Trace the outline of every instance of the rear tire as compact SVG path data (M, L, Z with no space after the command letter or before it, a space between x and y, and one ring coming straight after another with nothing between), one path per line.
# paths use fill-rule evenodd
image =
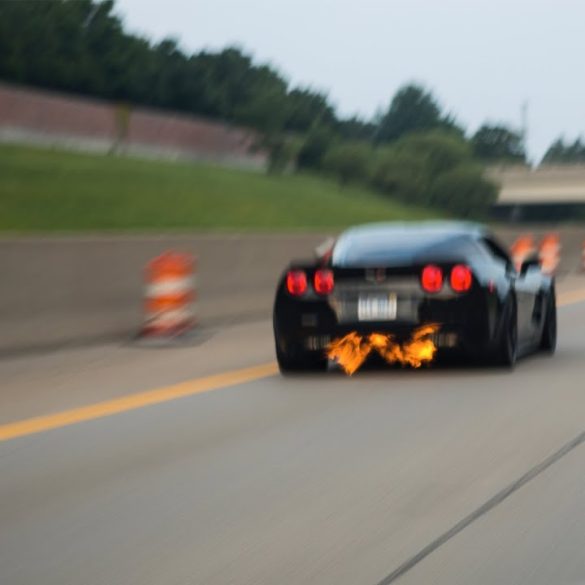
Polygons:
M517 361L518 341L517 315L515 302L511 299L504 309L503 324L499 337L498 343L494 353L494 364L502 368L513 369Z
M540 346L541 351L551 354L555 353L557 341L557 322L556 297L554 288L551 288L547 300L545 319Z

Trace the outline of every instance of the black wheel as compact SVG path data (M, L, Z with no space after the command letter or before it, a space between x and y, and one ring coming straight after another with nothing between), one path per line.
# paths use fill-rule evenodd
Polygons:
M513 299L510 299L504 310L503 321L498 341L494 355L494 361L495 365L505 368L513 369L516 363L517 359L518 331L517 326L517 316L516 305Z
M545 318L540 346L540 349L545 352L552 354L555 352L557 340L557 321L556 298L554 287L553 289L552 287L547 299Z

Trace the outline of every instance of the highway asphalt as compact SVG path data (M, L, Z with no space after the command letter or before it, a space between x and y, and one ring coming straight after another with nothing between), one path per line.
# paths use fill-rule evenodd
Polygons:
M189 347L174 349L122 347L76 349L49 356L25 356L0 363L0 438L0 537L0 584L5 585L100 585L289 584L374 585L394 583L574 585L585 582L585 296L576 294L560 311L559 352L553 357L537 355L522 360L513 373L485 368L444 368L415 371L386 369L363 370L351 379L337 372L286 378L273 374L271 342L269 323L248 324L203 335ZM159 390L134 402L120 402L120 397L155 388ZM35 428L28 419L47 414ZM80 409L95 401L106 406ZM199 381L177 385L198 375ZM42 430L52 419L55 429Z

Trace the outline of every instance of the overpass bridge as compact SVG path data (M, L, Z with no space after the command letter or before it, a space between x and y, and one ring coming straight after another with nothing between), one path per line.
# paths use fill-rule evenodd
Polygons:
M568 165L564 166L547 166L534 169L527 167L492 167L487 175L501 185L501 192L497 203L492 212L495 219L518 221L585 220L585 165Z

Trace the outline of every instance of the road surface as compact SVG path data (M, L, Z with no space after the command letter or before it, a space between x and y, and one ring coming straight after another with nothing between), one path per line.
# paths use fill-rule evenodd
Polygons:
M556 357L534 356L521 361L513 373L483 368L363 371L350 379L336 372L283 379L274 373L269 323L246 324L202 337L190 347L170 350L131 347L78 349L49 356L25 356L0 362L0 566L1 585L371 584L578 584L585 580L585 295L567 295L560 311L560 340Z

